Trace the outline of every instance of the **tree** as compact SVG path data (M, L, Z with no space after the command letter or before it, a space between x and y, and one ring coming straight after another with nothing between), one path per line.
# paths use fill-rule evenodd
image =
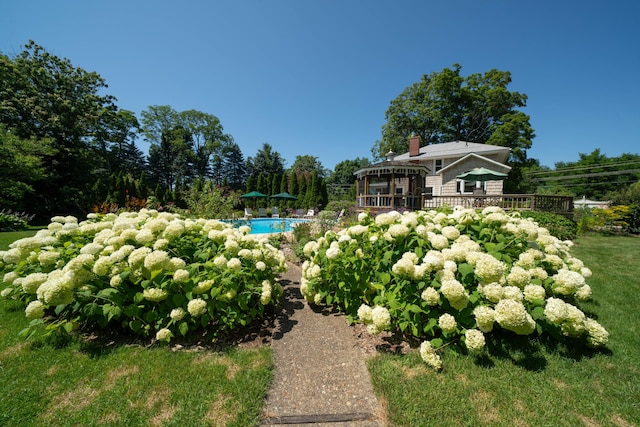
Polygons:
M223 148L222 153L221 175L226 181L229 186L235 190L241 189L247 178L246 163L239 146L234 141Z
M179 113L178 116L179 125L185 129L191 136L193 143L193 148L196 157L195 166L195 175L198 177L207 177L211 175L211 168L210 166L211 156L216 153L224 153L227 148L233 141L231 135L225 134L219 119L214 115L194 110L188 110Z
M327 169L323 167L321 163L317 157L309 155L298 155L290 169L290 171L298 174L303 173L309 174L317 172L320 178L325 178L327 174Z
M192 142L189 135L181 128L166 129L161 136L159 144L152 143L149 148L148 167L151 181L162 186L166 189L172 191L177 189L181 184L191 182L193 175L193 170L192 166L195 159L195 155L192 149Z
M347 199L355 200L355 188L356 176L353 174L358 170L370 164L370 161L366 158L361 158L359 157L352 160L345 160L340 162L335 166L333 171L326 180L326 184L331 200Z
M113 96L103 93L107 86L103 78L95 72L88 72L72 65L68 59L62 59L45 51L31 40L22 52L12 59L0 53L0 122L17 137L23 140L48 140L53 151L51 155L41 157L43 167L47 170L48 178L34 183L34 192L24 203L31 212L47 218L56 213L85 214L88 208L91 186L105 170L106 161L103 148L106 140L114 141L119 132L118 110Z
M2 179L0 179L0 210L10 209L16 211L30 211L24 203L27 197L33 195L35 186L38 182L47 178L47 171L43 166L43 156L53 155L49 140L20 139L0 124L0 171L2 171Z
M447 68L422 77L420 81L406 88L398 97L393 100L385 114L386 122L382 128L382 139L376 142L371 150L375 159L383 159L388 150L401 153L408 151L408 140L413 133L419 135L424 143L429 144L459 140L510 147L512 149L510 164L523 163L526 159L526 150L531 147L534 132L529 122L529 117L517 109L526 106L527 96L518 92L510 92L507 87L511 81L511 72L493 69L483 74L473 74L465 78L460 75L461 66L455 63L452 68Z
M247 158L247 169L249 174L263 174L267 175L272 174L282 174L284 171L284 161L279 153L273 150L273 148L269 143L264 143L262 148L257 152L256 156Z
M616 157L607 157L598 148L588 154L579 152L579 160L575 162L556 162L554 170L533 171L528 174L529 178L538 184L539 192L550 193L559 193L599 200L605 199L609 193L621 190L640 179L640 155L626 153Z

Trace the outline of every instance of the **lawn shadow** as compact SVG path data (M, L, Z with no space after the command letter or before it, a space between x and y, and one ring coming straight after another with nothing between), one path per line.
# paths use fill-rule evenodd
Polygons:
M492 358L507 360L527 370L536 372L544 370L548 364L547 357L553 354L575 361L593 357L597 354L613 354L607 349L594 349L587 346L583 341L566 337L554 337L547 333L535 337L514 335L503 331L495 331L492 335L487 337L486 342L488 353L476 357L476 365L490 369L496 365Z

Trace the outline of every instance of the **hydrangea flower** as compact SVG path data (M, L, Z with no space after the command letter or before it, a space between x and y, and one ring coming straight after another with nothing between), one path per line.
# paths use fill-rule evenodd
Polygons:
M162 250L156 250L147 255L144 260L144 266L147 270L152 271L160 270L165 269L168 265L170 260L167 252Z
M171 331L167 328L163 328L156 332L156 340L158 341L162 341L169 342L171 339L173 335Z
M143 296L146 300L154 302L159 302L165 300L168 296L168 291L159 288L155 288L147 288L143 290Z
M196 317L200 316L206 313L207 309L207 303L203 299L197 298L188 302L187 309L191 316Z
M455 332L457 325L456 319L451 314L445 313L439 317L438 321L438 325L444 333L449 334Z
M546 296L546 292L544 287L539 285L534 285L528 284L530 285L525 286L523 294L525 300L532 303L537 302L544 301Z
M422 292L421 296L421 299L425 301L428 305L433 306L438 305L442 302L441 301L440 295L436 289L432 287L428 287Z
M184 269L177 269L173 274L173 279L178 283L186 283L189 279L190 275L188 271Z
M509 299L501 299L496 305L494 309L496 322L503 328L512 331L519 335L530 335L535 329L535 322L524 306L521 302Z
M27 306L25 310L25 314L28 319L39 319L43 317L46 306L42 302L35 300L30 302Z
M606 345L608 341L609 334L604 327L601 326L597 321L593 319L587 318L584 322L584 326L587 333L587 341L588 345L595 348L602 347Z
M491 308L486 306L480 305L475 308L473 312L476 322L476 323L481 332L487 333L492 331L495 320L495 311Z
M424 362L431 366L434 370L438 371L442 369L442 361L440 357L436 352L429 341L424 341L421 345L419 351L420 355Z
M174 321L181 321L186 313L184 309L179 307L178 308L172 309L170 313L170 318Z
M476 352L480 351L484 348L485 344L485 339L484 334L480 331L476 329L470 329L465 331L465 344L467 348L470 352Z
M211 289L214 283L214 280L210 279L208 280L204 280L199 282L191 291L195 294L201 294L206 292Z

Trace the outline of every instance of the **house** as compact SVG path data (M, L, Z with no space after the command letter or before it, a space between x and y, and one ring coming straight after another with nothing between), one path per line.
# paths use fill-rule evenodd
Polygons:
M499 196L503 194L503 180L472 181L456 178L461 174L480 167L507 174L511 168L505 164L509 157L511 148L463 141L457 141L428 145L420 148L420 136L411 136L409 144L409 152L397 155L389 152L385 161L367 166L355 172L357 179L357 206L361 208L380 209L389 209L406 208L413 209L426 207L434 197L449 196L471 196L481 194L487 196Z

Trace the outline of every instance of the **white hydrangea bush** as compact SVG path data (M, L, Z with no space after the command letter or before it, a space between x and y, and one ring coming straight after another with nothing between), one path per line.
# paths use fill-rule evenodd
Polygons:
M395 211L376 215L361 213L356 224L337 232L329 231L322 237L305 245L301 290L308 302L335 304L345 311L352 321L361 321L374 334L386 330L412 335L426 342L420 352L425 362L439 370L442 365L436 350L445 345L458 345L470 352L481 352L486 344L485 336L499 330L519 335L527 335L547 333L557 338L570 337L580 339L593 348L607 345L608 333L596 320L588 318L578 307L579 303L591 299L591 287L586 283L592 272L571 254L572 241L560 241L532 220L494 206L479 210L458 208L400 213Z
M113 326L130 330L137 334L164 342L204 328L212 337L248 324L254 319L263 315L266 306L277 303L283 291L276 278L287 269L284 254L265 239L251 235L248 226L237 229L226 223L215 220L183 218L176 214L144 209L138 212L101 215L91 214L81 223L74 217L54 217L48 227L37 232L35 236L13 242L8 251L0 251L0 268L3 285L2 297L22 299L26 305L25 315L31 320L31 333L40 324L45 323L63 326L67 329Z

